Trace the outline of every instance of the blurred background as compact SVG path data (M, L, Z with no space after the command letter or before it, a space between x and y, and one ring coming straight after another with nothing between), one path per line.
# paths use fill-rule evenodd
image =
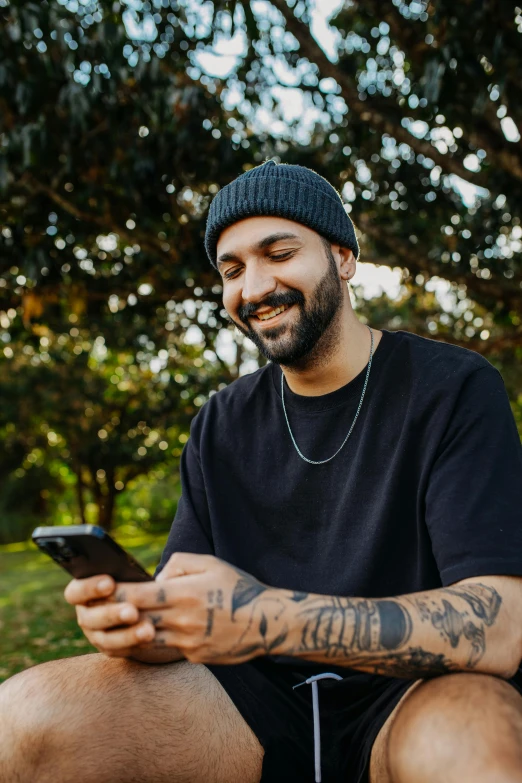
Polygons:
M229 325L222 309L220 278L207 261L203 244L207 207L217 191L237 175L269 158L312 167L337 187L357 228L362 250L351 296L360 318L377 328L400 329L462 345L483 354L501 371L522 433L522 231L520 208L522 200L522 8L510 3L377 0L124 0L0 0L0 635L0 679L35 662L88 650L60 593L67 577L26 542L34 526L86 523L102 524L151 567L158 560L179 498L178 464L191 420L210 395L263 362L252 343Z

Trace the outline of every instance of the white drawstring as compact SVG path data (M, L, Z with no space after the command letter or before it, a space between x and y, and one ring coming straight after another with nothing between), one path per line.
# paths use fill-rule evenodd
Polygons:
M293 686L293 689L305 684L312 684L312 690L313 719L314 737L314 749L315 771L315 783L321 783L322 779L321 774L321 751L320 728L319 697L317 680L330 679L342 680L343 678L337 674L333 673L323 673L311 677L303 682Z

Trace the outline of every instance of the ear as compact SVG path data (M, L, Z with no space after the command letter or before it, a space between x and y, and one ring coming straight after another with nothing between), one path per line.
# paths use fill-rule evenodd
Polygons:
M351 249L340 247L338 249L340 260L340 273L341 279L348 281L355 275L356 269L356 259Z

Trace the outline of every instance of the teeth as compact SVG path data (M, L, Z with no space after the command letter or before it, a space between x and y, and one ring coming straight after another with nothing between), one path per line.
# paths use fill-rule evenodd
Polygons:
M274 317L285 310L286 310L288 306L282 306L273 310L268 313L258 315L259 320L267 320Z

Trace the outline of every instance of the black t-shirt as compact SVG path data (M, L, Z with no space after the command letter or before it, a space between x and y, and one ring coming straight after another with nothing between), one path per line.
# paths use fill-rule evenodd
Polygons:
M491 574L522 575L522 448L501 376L489 362L475 352L408 333L384 331L373 358L369 382L359 416L349 440L333 461L313 466L298 457L285 421L280 392L281 369L271 363L213 395L194 419L181 462L182 495L158 571L174 551L215 554L272 586L331 595L385 597L440 587L465 578ZM346 386L328 394L314 397L297 395L285 384L285 402L294 437L303 454L314 461L328 458L339 448L353 421L365 379L366 368Z

